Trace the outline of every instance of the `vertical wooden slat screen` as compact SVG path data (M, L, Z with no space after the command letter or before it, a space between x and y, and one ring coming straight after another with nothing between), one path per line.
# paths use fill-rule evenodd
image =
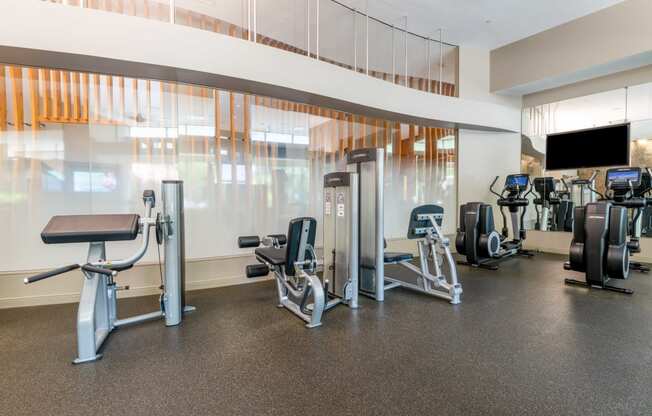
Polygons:
M42 119L47 120L50 118L51 106L50 93L51 89L50 84L50 71L46 69L39 69L40 79L42 83L42 96L41 115Z
M24 130L24 124L23 92L22 75L22 68L20 67L10 66L9 70L13 93L12 102L14 111L13 112L13 122L15 130Z
M60 111L61 102L60 93L61 86L60 83L60 71L55 70L50 71L51 78L51 82L52 108L52 112L51 119L56 121L61 119Z
M250 95L245 94L243 98L243 114L244 120L243 135L244 151L246 155L249 155L251 151L250 122Z
M78 72L74 72L71 74L72 98L72 117L74 121L79 122L81 117L81 106L80 75Z
M63 117L62 115L63 120L68 121L70 118L70 103L69 80L69 76L68 72L64 71L60 71L60 76L62 83L62 91L63 113Z
M118 101L119 99L118 105L119 109L117 118L122 122L125 122L126 112L126 104L125 85L125 81L124 77L117 77L118 85ZM164 94L161 90L161 103L163 102ZM161 114L164 114L163 105L161 104ZM161 83L162 86L165 83Z
M106 91L107 113L107 122L112 122L114 119L113 84L113 76L106 76Z
M40 126L39 119L39 104L38 81L38 74L37 69L32 68L28 68L29 88L30 103L31 119L31 126L32 130L38 130Z
M132 117L134 123L139 124L139 87L137 79L132 79ZM174 84L174 85L176 89L176 84Z
M93 120L97 122L100 121L101 112L100 103L100 76L97 74L92 74L93 90Z
M235 96L233 92L229 92L229 115L230 129L231 151L231 160L235 162L237 155L236 131L235 120ZM236 179L234 175L234 181Z
M89 118L89 91L90 87L89 82L90 84L89 74L85 73L81 73L81 106L82 104L81 111L81 122L88 122Z
M0 64L0 131L7 130L7 106L6 85L5 66Z

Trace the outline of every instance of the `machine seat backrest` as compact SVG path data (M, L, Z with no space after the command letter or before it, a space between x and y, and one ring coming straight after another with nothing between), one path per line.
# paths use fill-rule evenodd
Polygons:
M300 217L290 221L287 235L286 256L285 271L287 275L294 276L296 273L294 265L297 261L312 260L311 255L307 248L309 244L314 250L317 224L316 219L309 217Z
M419 220L419 215L434 215L437 225L441 227L443 220L444 210L441 206L430 204L432 205L424 205L414 208L411 213L407 236L408 239L417 239L424 238L427 234L427 230L433 226L429 220Z

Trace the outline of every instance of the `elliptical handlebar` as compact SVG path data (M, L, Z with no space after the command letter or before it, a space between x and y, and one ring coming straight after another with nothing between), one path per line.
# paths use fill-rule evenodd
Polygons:
M596 190L592 185L593 181L590 181L587 185L588 189L598 195L601 199L605 200L608 199L605 195Z
M598 170L594 170L591 176L588 181L591 183L593 183L598 174Z
M499 198L503 198L503 195L496 192L493 188L498 180L500 176L496 176L489 188L491 192Z
M533 182L531 178L528 178L528 187L525 188L529 190L523 195L523 198L527 198L528 195L532 193L533 193L534 188L533 186Z

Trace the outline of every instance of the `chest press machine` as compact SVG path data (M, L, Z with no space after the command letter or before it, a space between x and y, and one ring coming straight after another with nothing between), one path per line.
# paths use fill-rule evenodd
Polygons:
M385 291L398 287L402 287L445 299L454 305L461 302L462 287L458 280L455 264L450 249L450 241L443 234L440 228L443 220L444 211L442 207L435 205L425 205L415 208L411 213L407 238L416 241L420 260L419 267L411 263L414 259L412 253L389 252L385 251L386 243L384 236L384 148L364 148L353 150L347 153L347 170L358 174L360 178L360 252L360 293L381 302L384 301ZM385 274L385 265L401 265L411 271L416 281L403 275L389 276ZM442 271L446 263L450 274L449 281ZM434 275L430 268L431 263L434 267Z
M81 268L84 277L77 317L77 344L78 356L73 362L77 364L99 360L102 356L99 350L112 331L124 326L163 318L167 327L181 324L183 313L196 309L185 304L185 264L183 194L183 181L163 181L162 188L163 212L153 216L152 211L155 206L155 195L153 190L144 190L143 199L146 214L142 218L138 214L66 215L53 217L41 233L42 241L46 244L90 243L86 264L73 264L42 273L25 279L24 284L30 284ZM155 228L156 242L164 245L164 262L159 311L122 319L117 318L117 290L128 290L130 286L118 287L114 279L119 272L129 269L144 256L148 249L151 228ZM142 233L142 243L138 251L129 258L121 260L107 260L106 242L135 240Z

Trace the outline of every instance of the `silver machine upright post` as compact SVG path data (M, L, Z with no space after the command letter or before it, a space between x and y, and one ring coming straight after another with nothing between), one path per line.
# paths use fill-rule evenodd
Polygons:
M183 312L195 309L192 307L186 307L185 298L185 230L183 202L183 181L173 180L163 180L162 185L163 217L164 224L163 237L165 262L164 273L164 291L162 303L165 314L165 320L166 326L178 325L182 320Z
M384 282L384 261L383 257L384 243L384 149L380 148L355 149L347 154L347 170L351 172L357 172L359 177L359 210L360 214L359 223L359 236L360 240L359 249L360 254L359 263L360 271L359 280L360 290L364 294L382 302L384 298L384 292L386 288Z

